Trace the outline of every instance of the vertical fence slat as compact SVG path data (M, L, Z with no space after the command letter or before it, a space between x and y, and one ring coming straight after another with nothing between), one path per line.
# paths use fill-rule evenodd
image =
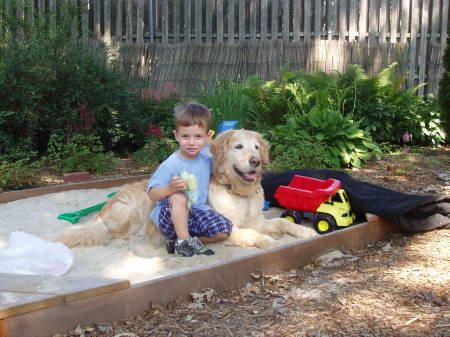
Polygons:
M293 41L299 41L300 39L300 30L301 32L300 21L301 12L300 8L301 4L301 0L293 0ZM284 12L283 15L284 17Z
M81 21L82 39L85 43L88 39L89 31L89 14L88 10L89 0L81 0L81 12L82 10L81 17ZM45 10L45 2L43 1L39 4L41 5L40 7L41 15L43 15Z
M278 38L278 24L279 4L279 0L273 0L272 2L272 6L271 25L271 39L273 40Z
M361 0L360 3L360 7L359 28L359 40L360 42L364 42L367 36L367 29L368 9L368 0Z
M111 0L104 0L104 38L109 44L111 41Z
M282 9L283 7L282 14L282 36L284 40L289 40L289 34L290 36L289 28L289 24L290 8L290 4L289 0L282 0Z
M424 83L425 81L427 54L428 35L429 15L429 0L423 0L422 7L421 29L420 32L420 46L418 62L419 68L419 84ZM424 94L424 87L420 87L418 91L419 96Z
M388 7L389 9L388 3L391 0L379 0L380 2L380 6L379 27L379 41L380 43L384 43L386 42L388 21L387 22L388 14Z
M443 53L446 47L447 33L448 27L449 5L449 0L443 0L442 5L442 18L440 34L440 38L442 53Z
M261 11L260 15L261 19L261 26L260 39L263 41L267 39L267 24L268 16L267 14L268 8L267 4L268 5L267 1L269 0L261 0Z
M184 40L185 42L189 42L191 39L191 0L184 0Z
M240 0L239 3L238 13L238 17L239 37L239 41L244 41L245 39L245 0Z
M410 88L415 86L416 62L417 37L418 28L419 24L419 13L420 15L419 6L419 0L412 0L411 9L411 18L410 41L410 61L408 79L408 87Z
M56 28L56 0L49 0L49 4L50 22L50 28L51 30L55 30Z
M212 17L213 13L212 6L212 0L204 0L206 1L205 6L205 41L209 43L212 41Z
M312 14L311 1L305 1L304 4L304 10L302 14L301 7L300 8L300 18L303 14L304 20L304 40L306 41L310 41L311 37L311 22Z
M126 1L127 6L126 9L126 34L126 42L131 44L133 36L132 27L132 9L133 4L132 1L128 0L129 1Z
M173 32L173 42L175 43L179 43L180 41L180 4L179 0L174 0L173 3L173 18L172 22Z
M439 2L433 1L431 2L432 6L431 25L431 33L430 37L431 43L435 43L437 40L438 31L439 27L439 9L440 5Z
M202 40L202 0L196 0L195 3L195 39L197 42L201 42Z
M234 0L228 0L228 10L227 21L228 19L227 26L227 34L228 42L234 42L235 36L235 4Z
M409 25L410 11L410 4L412 0L403 0L402 2L401 19L401 23L400 28L401 26L400 37L400 42L402 43L406 43L407 41L410 24Z
M217 14L217 42L221 43L222 41L223 43L223 31L224 33L223 26L224 26L223 19L223 2L224 1L220 0L218 1L217 2L216 8Z
M397 41L397 34L398 30L397 30L399 18L399 0L392 0L391 9L390 30L390 42L392 43L396 43Z
M123 4L123 0L117 0L116 7L115 29L115 36L116 40L121 42L122 40L122 20Z
M257 33L257 5L256 1L250 1L250 37L251 41L256 41Z
M148 32L149 42L152 43L154 42L154 13L153 0L148 0Z
M136 42L139 43L143 43L144 17L144 5L143 0L137 0L136 5Z
M357 30L357 19L358 13L359 1L357 0L350 0L349 9L349 40L350 42L354 41L356 36Z
M315 40L319 40L321 39L322 29L322 0L315 0L314 15L314 36Z
M167 44L169 40L169 4L167 0L162 2L161 15L161 30L162 32L161 41L163 44Z
M93 14L94 22L94 35L96 39L99 39L101 36L101 21L100 4L100 0L94 0Z
M346 37L347 27L347 5L346 0L342 0L340 1L339 10L339 16L338 14L339 22L339 40L341 41L345 41Z
M376 42L376 38L378 34L378 29L379 7L379 0L371 0L370 2L369 29L369 44L372 44Z
M28 0L28 20L30 24L33 24L35 21L35 1L33 0Z

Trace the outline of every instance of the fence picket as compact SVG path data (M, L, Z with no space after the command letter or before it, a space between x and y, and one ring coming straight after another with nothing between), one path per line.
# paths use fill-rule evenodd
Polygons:
M412 0L403 0L402 2L401 19L401 23L400 28L401 26L400 37L400 42L402 43L406 43L407 41L409 29L410 9L410 4Z
M191 39L191 0L185 0L184 3L184 42L189 42Z
M212 0L204 0L206 1L205 8L205 41L208 43L212 42L212 17L213 13L212 6Z
M369 29L369 44L372 44L376 42L376 40L378 33L379 8L379 0L371 0L370 2Z
M311 14L310 16L311 10L311 1L307 0L304 3L304 11L302 12L300 6L300 17L303 16L304 20L304 40L308 42L311 38Z
M282 9L283 7L282 14L282 36L284 40L289 40L289 34L290 36L289 27L289 22L290 8L290 4L289 0L281 0L282 2Z
M82 38L82 39L85 43L88 39L89 29L89 11L88 13L89 7L88 8L89 2L89 0L81 0L81 12L82 10L81 17ZM40 9L41 15L45 15L45 1L43 0L40 3Z
M301 9L301 0L293 0L293 41L299 41L300 39L300 28Z
M169 5L168 1L164 1L162 4L161 22L161 26L162 36L161 36L163 44L167 44L169 40Z
M350 42L354 41L356 36L357 36L357 25L358 9L359 5L358 0L350 0L349 11L349 39L348 37L349 42Z
M223 41L223 1L219 0L216 5L217 17L217 37L216 35L217 42L222 43Z
M445 50L446 46L448 26L449 8L449 0L442 0L442 17L440 35L440 41L442 52Z
M267 40L267 31L268 5L267 0L261 0L261 11L260 15L261 19L261 26L260 39L263 41Z
M425 76L427 53L427 41L429 18L429 4L430 4L429 0L423 0L422 5L421 29L420 32L420 46L418 63L419 67L419 83L424 83L426 79L425 80ZM419 88L418 92L419 96L424 94L424 88L423 86Z
M201 42L202 40L202 0L195 0L195 41L197 42Z
M132 5L133 5L132 1L128 0L129 1L126 1L127 6L126 9L126 23L125 27L126 31L126 42L131 44L133 36L132 25Z
M399 18L399 0L392 0L391 6L390 33L390 42L392 43L396 43L397 41L398 24Z
M239 38L239 41L244 41L245 39L246 32L245 31L245 7L246 3L245 0L241 0L239 1L238 16Z
M360 8L359 29L359 37L358 41L360 42L364 42L365 41L367 36L367 32L368 6L368 0L361 0L360 3Z
M411 18L410 41L410 61L408 77L408 87L414 87L415 85L416 63L417 35L419 24L419 15L420 15L418 2L420 0L412 0L411 7Z
M235 28L234 30L235 24L235 1L233 0L228 0L228 11L227 20L228 18L227 37L229 42L234 42L235 36Z
M339 18L339 40L341 41L345 41L346 37L347 29L347 5L346 0L341 0L340 2L338 18Z
M319 40L321 39L322 31L322 0L315 0L314 9L314 38L315 40ZM305 13L306 16L309 13Z
M388 16L388 7L389 9L388 1L390 4L390 0L379 0L380 1L380 5L379 26L379 43L385 43L386 41L387 36Z
M278 25L279 5L279 0L272 0L272 6L271 25L271 39L273 40L278 38Z
M173 16L172 20L173 34L173 42L175 43L179 43L180 41L180 4L179 0L174 0L173 3Z

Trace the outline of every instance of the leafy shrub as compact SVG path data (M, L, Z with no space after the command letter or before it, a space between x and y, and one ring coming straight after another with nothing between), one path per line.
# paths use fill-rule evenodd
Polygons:
M197 101L207 106L212 111L212 118L211 127L213 130L217 130L220 123L225 120L235 120L239 121L239 127L248 128L247 122L249 114L254 110L253 101L247 93L247 90L243 84L228 81L223 83L217 83L217 85L213 92L205 93L197 97Z
M8 153L19 148L24 151L35 150L44 153L51 134L72 134L86 131L81 111L86 112L83 116L91 121L89 133L98 135L107 149L114 147L117 136L128 133L124 126L122 114L133 115L127 111L133 108L133 95L119 65L108 57L108 50L102 45L93 46L79 42L71 38L71 28L78 15L70 15L59 22L54 30L49 30L46 19L36 21L33 25L28 25L26 21L21 21L14 17L8 17L2 22L4 31L16 31L20 28L23 32L21 39L11 38L11 34L0 34L0 152Z
M315 142L311 139L295 133L286 136L284 133L277 132L277 130L273 130L271 134L271 141L277 146L273 146L271 153L271 162L265 166L268 171L279 172L292 169L309 168L337 168L323 156L326 146L319 142Z
M342 165L360 167L363 162L369 159L374 155L378 157L381 153L379 148L364 131L360 129L358 123L351 120L348 116L344 116L338 111L317 105L305 114L293 114L289 115L286 124L277 126L270 133L275 136L284 143L284 147L291 145L296 147L296 143L291 141L291 137L310 139L325 146L321 154L323 158L323 162L332 167L339 167Z
M111 172L114 165L118 163L114 158L112 153L104 153L104 148L100 141L99 137L90 135L86 136L82 134L75 134L72 138L67 141L66 137L54 133L50 138L47 152L47 156L43 158L43 161L49 163L52 168L64 173L70 172L85 171L95 172L101 174L105 174Z
M164 135L160 127L155 127L150 123L148 135L144 146L133 154L133 159L138 165L147 167L152 169L159 165L163 161L172 153L177 149L178 145L175 140L169 138Z
M27 159L22 159L15 161L4 161L0 163L0 187L7 189L21 189L35 186L38 180L37 175L39 168L39 164L40 163L36 162L31 165Z

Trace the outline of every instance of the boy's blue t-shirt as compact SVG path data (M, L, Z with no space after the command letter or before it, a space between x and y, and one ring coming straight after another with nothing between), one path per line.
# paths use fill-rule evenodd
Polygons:
M158 168L152 175L148 182L148 189L155 187L160 187L169 184L173 176L180 176L180 172L184 169L189 173L195 175L197 181L198 191L198 201L191 206L195 208L206 210L212 209L207 204L208 185L209 183L211 171L211 157L204 152L200 152L196 158L192 160L187 159L175 152L168 157ZM155 225L159 226L159 214L161 207L161 201L158 201L155 207L150 214L151 218Z

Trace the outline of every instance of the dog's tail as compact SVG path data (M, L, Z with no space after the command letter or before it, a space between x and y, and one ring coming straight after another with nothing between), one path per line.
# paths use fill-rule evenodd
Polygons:
M108 228L105 224L101 219L95 219L88 223L82 225L74 226L69 227L60 232L52 237L51 240L57 242L61 242L69 247L82 246L86 246L105 245L110 241L112 237L109 232Z

